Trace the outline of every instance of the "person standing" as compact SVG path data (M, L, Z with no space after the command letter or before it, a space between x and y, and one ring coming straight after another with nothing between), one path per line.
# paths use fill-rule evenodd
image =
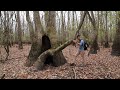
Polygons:
M79 47L78 51L75 56L75 61L80 54L82 58L82 65L84 65L84 53L85 55L84 46L84 40L80 38L80 35L77 35L77 39L72 41L80 46Z

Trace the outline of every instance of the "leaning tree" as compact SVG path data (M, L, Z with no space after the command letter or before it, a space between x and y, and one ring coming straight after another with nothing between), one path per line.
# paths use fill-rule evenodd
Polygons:
M91 12L91 16L87 10L87 14L89 18L89 19L91 22L93 26L93 30L94 32L93 33L94 35L92 39L91 44L90 50L88 54L88 55L91 54L97 54L97 50L99 50L98 41L97 43L98 39L98 30L96 24L95 18L92 10Z
M120 56L120 12L118 10L117 15L118 19L117 17L118 21L117 19L118 22L117 23L117 28L115 36L112 47L111 55L118 56Z

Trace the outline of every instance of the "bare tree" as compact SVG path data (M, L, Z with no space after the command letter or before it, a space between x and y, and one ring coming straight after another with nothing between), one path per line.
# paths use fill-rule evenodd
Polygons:
M30 39L32 44L33 42L34 38L33 40L34 34L34 32L32 23L30 19L29 11L26 11L26 19L29 27Z
M10 39L9 32L9 25L8 27L9 20L9 16L8 11L4 11L4 31L3 36L4 40L3 38L3 43L6 53L7 53L5 61L6 59L7 61L9 54L9 48L10 44L9 37Z
M21 27L20 14L18 10L17 12L17 18L18 30L18 45L19 45L18 49L23 49L22 38L22 32Z
M40 20L39 11L33 11L34 20L35 28L35 35L36 39L39 39L42 35L44 33L42 25Z
M64 43L66 38L65 35L65 27L64 18L63 11L61 11L61 15L62 21L61 19L62 22L61 27L61 31L62 37L61 35L62 41L62 43Z
M97 50L99 50L98 41L97 43L98 35L98 31L96 26L96 22L94 16L93 11L91 11L91 17L90 15L88 11L87 10L87 15L88 15L91 22L93 26L93 32L94 30L93 34L94 32L94 38L93 36L92 41L89 53L88 52L88 56L90 54L97 54Z
M105 13L106 25L105 38L105 48L108 48L109 46L108 38L108 34L107 21L107 14L108 16L107 10Z
M117 15L117 20L118 18L117 23L118 21L117 26L117 28L115 36L112 47L111 55L118 56L120 56L120 12L118 10Z

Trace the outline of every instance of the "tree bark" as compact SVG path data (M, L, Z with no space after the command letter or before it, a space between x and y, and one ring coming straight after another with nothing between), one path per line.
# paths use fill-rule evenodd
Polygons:
M93 12L91 12L91 17L88 11L87 12L88 16L90 21L91 21L92 25L93 25L94 37L92 41L92 42L89 53L88 52L88 56L90 54L97 54L97 50L99 50L99 47L97 42L98 36L98 30L97 29L95 20Z
M43 31L41 31L42 29L41 28L41 24L39 15L39 11L33 11L34 22L35 26L35 31L33 39L33 43L32 44L31 49L28 56L26 61L25 66L29 67L32 66L39 56L43 51L42 50L42 37Z
M120 56L120 12L118 10L118 21L117 28L115 36L112 47L111 55L116 56Z
M105 48L109 48L108 36L108 32L107 28L108 30L107 25L107 12L106 10L105 17L106 21L106 25L105 38L105 45L104 43Z
M26 11L26 18L29 28L30 38L32 44L34 41L33 42L34 38L33 40L34 34L34 32L32 23L30 19L29 11Z
M61 11L62 24L61 25L61 31L62 37L61 35L62 41L63 44L65 41L65 37L66 39L65 34L65 30L64 26L65 28L64 18L63 11Z
M21 27L20 14L18 10L17 12L17 17L18 29L18 45L19 45L18 49L23 49L22 38L22 32Z
M3 42L4 48L7 54L6 55L5 61L6 59L7 61L9 54L9 48L10 44L9 37L10 39L9 32L9 24L8 26L9 21L8 12L6 11L4 11L4 23L3 21L4 25L4 28L3 39L4 37Z

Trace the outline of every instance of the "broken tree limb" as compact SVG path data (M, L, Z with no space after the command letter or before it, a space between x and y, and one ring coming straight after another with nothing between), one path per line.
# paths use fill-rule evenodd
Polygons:
M35 62L35 66L37 69L38 70L42 70L46 59L49 55L52 56L53 56L57 53L59 52L72 43L73 40L70 40L66 42L60 46L55 49L49 49L44 52L39 56L37 61Z
M77 34L78 36L79 31L81 28L83 24L85 16L86 16L87 12L88 11L84 11L84 13L80 22L79 27L78 25L78 30L76 31L74 39L76 39Z

